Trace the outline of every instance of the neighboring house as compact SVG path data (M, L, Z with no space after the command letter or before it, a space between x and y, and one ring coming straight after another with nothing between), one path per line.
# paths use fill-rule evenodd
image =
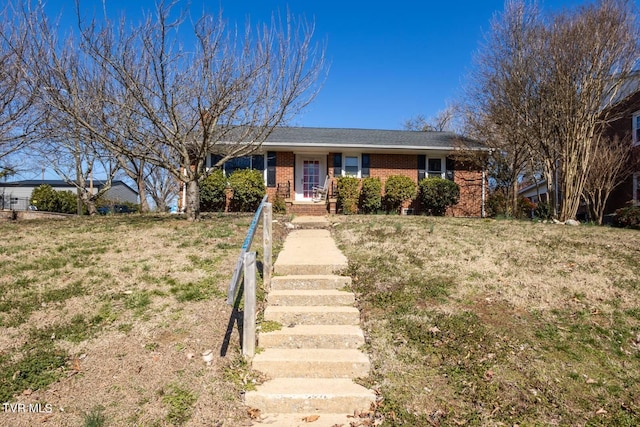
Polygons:
M633 151L634 161L640 156L640 73L635 73L623 87L615 103L608 111L611 117L615 117L603 129L604 134L611 138L616 137L629 140L629 150ZM635 172L612 192L607 202L604 214L610 215L620 208L631 205L640 205L640 170L636 168ZM542 202L547 200L546 194L547 190L546 180L541 180L537 185L533 184L525 186L518 191L520 196L529 198L532 202L537 203L539 195ZM586 217L587 208L582 206L578 213L579 217ZM593 160L597 162L597 158Z
M263 171L268 194L271 201L278 195L285 199L288 213L319 215L336 211L336 178L341 176L368 177L379 177L383 184L390 175L406 175L417 183L425 177L440 177L454 180L460 187L460 202L448 211L449 216L483 216L486 190L486 179L484 171L465 162L453 159L452 155L464 151L486 151L485 146L450 132L428 132L412 131L323 128L281 127L274 130L254 155L234 159L225 163L223 168L226 175L237 169L249 168ZM329 199L320 203L312 201L313 187L323 185L327 176L329 177ZM206 163L209 168L221 158L212 153ZM404 207L418 213L422 208L415 202Z
M30 198L33 190L42 185L50 185L55 191L70 191L76 195L76 187L61 180L22 180L24 181L4 182L0 182L0 209L25 210L28 208ZM110 189L105 193L104 198L115 202L121 202L138 203L138 193L124 182L119 180L113 180ZM106 184L101 180L93 180L94 191L96 192Z
M618 118L610 123L607 127L606 131L609 136L616 136L629 139L629 149L633 151L632 154L636 165L640 164L636 161L640 155L640 76L636 75L631 93L624 97L616 104L614 113ZM613 191L608 201L605 211L605 215L614 213L616 209L627 206L640 204L640 169L636 166L635 170L630 177Z

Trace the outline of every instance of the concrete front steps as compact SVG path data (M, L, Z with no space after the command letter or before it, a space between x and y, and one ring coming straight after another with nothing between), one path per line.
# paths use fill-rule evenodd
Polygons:
M281 330L259 333L258 342L259 352L253 357L252 368L267 375L270 379L245 395L245 404L260 411L259 424L285 427L311 425L318 427L341 425L347 426L354 421L353 413L369 411L376 397L374 392L353 382L353 378L366 377L370 369L369 357L359 349L365 342L359 323L359 312L354 306L354 294L343 290L352 282L349 277L336 276L333 272L346 266L346 259L342 255L333 257L327 255L305 267L303 258L295 254L313 253L310 247L319 246L338 252L332 239L326 241L327 234L318 236L311 233L307 242L298 235L291 241L289 236L274 266L274 271L281 276L273 276L264 314L264 320L279 322L282 326ZM314 240L313 236L320 237L320 243Z

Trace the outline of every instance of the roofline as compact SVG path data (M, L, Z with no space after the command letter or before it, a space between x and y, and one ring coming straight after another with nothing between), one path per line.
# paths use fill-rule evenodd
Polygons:
M399 145L386 144L382 145L364 144L357 144L349 143L341 144L319 143L308 143L301 142L297 143L266 141L259 144L264 147L291 148L309 147L318 148L324 148L341 150L345 148L377 150L417 150L422 151L426 150L433 151L451 151L460 150L483 151L489 151L489 147L471 147L449 146L432 146L410 145Z
M77 188L75 185L71 184L64 180L19 180L21 181L0 182L0 186L7 187L37 187L41 185L50 185L60 187ZM140 196L138 192L123 180L111 180L111 189L114 185L122 185L126 187L138 196ZM107 180L101 179L93 179L93 185L99 187L104 185ZM87 188L89 187L90 183L87 183Z
M537 187L545 187L546 189L546 179L542 179L536 184L537 183L533 183L519 190L518 189L518 194L528 191Z

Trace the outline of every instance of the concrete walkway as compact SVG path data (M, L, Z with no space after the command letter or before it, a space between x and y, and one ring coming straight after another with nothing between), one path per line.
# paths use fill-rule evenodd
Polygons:
M354 378L369 376L370 364L368 356L358 349L364 344L364 337L359 324L359 312L354 306L354 294L343 290L351 284L351 278L334 274L347 267L347 259L337 247L329 232L327 219L299 217L293 222L305 226L290 232L274 265L274 275L263 319L278 322L281 326L280 330L258 334L258 345L261 350L252 361L253 368L266 374L270 379L245 395L245 404L260 410L261 416L257 425L331 427L337 425L348 426L359 420L352 417L355 411L367 412L375 400L375 393L353 382Z

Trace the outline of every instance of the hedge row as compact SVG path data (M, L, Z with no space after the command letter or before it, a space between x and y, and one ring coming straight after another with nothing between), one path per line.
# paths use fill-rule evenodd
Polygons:
M232 189L232 195L229 208L232 211L247 212L255 211L266 193L266 188L264 183L264 179L261 172L256 170L236 170L227 179L221 170L216 170L200 183L200 210L204 212L219 212L225 210L227 188Z
M31 195L30 204L34 206L41 211L72 214L77 213L78 200L77 196L70 191L55 191L52 186L45 184L34 188Z
M384 189L384 198L382 194L382 185L379 178L368 177L361 180L353 177L340 177L337 181L337 199L338 207L344 214L367 213L375 213L383 210L388 213L399 213L402 204L417 197L427 213L440 216L445 214L447 207L457 204L459 200L459 186L450 180L439 178L427 178L422 180L417 187L410 177L397 175L388 177Z

